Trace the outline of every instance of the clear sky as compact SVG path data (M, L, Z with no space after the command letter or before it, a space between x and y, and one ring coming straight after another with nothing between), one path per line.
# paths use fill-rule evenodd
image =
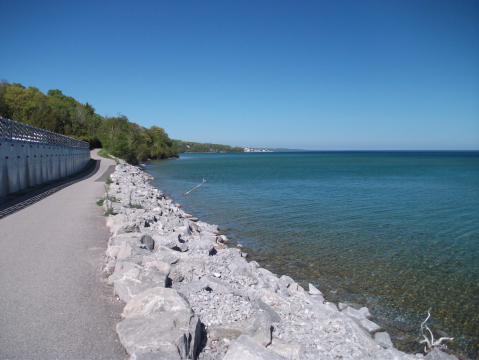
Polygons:
M479 149L479 1L443 0L313 1L230 1L174 0L164 1L43 1L0 0L0 77L27 86L35 86L45 93L50 89L59 89L83 103L90 102L101 115L124 114L132 121L146 127L153 125L163 126L172 139L255 147L282 147L323 150L402 149Z

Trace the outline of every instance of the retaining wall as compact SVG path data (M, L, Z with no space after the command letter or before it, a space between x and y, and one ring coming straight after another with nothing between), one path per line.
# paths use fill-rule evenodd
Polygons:
M0 140L0 196L4 196L23 189L46 182L59 179L70 175L80 170L87 165L90 159L90 152L89 148L83 148L65 147L43 144L38 144L21 141L10 141Z

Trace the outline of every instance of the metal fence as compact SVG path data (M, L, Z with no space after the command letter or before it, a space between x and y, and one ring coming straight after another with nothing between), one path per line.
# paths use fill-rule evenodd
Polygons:
M66 136L18 122L0 117L0 139L10 141L22 141L67 147L84 148L89 148L89 143Z

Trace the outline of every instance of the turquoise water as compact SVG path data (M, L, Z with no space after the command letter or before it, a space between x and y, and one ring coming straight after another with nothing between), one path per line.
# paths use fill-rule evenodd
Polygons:
M418 350L420 324L432 306L431 329L456 337L451 347L475 359L479 358L479 152L354 152L314 153L186 154L175 160L151 162L144 169L155 177L153 185L162 190L188 212L207 222L218 224L234 243L241 243L249 254L263 266L279 274L287 274L304 285L310 282L318 286L330 301L351 301L368 306L375 317L374 321L386 327L398 348L409 351ZM201 182L204 177L207 182L187 196L182 195Z

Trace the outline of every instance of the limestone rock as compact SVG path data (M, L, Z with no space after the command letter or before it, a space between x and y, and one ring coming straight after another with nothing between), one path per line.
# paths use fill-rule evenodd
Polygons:
M135 353L131 355L129 360L175 360L175 358L166 355L160 352L150 352L146 353Z
M374 337L375 341L382 347L388 349L393 347L393 344L389 335L387 332L377 332Z
M125 319L117 325L117 332L121 342L129 354L151 352L159 352L174 359L195 358L200 336L200 322L198 317L192 312L188 302L173 289L154 288L147 290L139 295L126 305L122 315Z
M193 358L196 353L200 335L200 325L199 318L190 312L186 311L179 311L177 312L165 312L153 314L147 317L141 316L140 317L128 318L118 323L116 329L121 343L128 353L128 354L150 352L160 352L173 359L180 359Z
M144 234L140 239L140 243L144 245L148 250L152 251L154 248L155 241L154 240L150 235L146 234Z
M124 242L120 244L119 250L116 256L117 260L120 260L125 259L131 256L132 254L132 249L130 245L128 243Z
M310 284L309 285L309 294L312 295L323 295L321 291L317 289L314 285Z
M372 316L370 313L368 308L367 307L363 307L358 310L362 313L363 313L364 317L371 320Z
M207 332L208 339L213 340L221 340L225 338L231 340L237 339L240 335L248 333L248 324L242 322L240 323L236 323L220 325L215 325L208 327Z
M368 332L372 334L382 330L382 327L369 320L365 318L359 321L359 325L363 328Z
M250 337L242 334L239 338L232 342L223 360L237 360L241 359L254 360L286 360L286 358L273 351L269 349L264 347L260 344Z
M363 312L360 311L348 306L343 310L341 312L351 318L359 321L366 318Z
M261 300L265 303L271 306L273 305L290 304L290 302L283 297L267 289L263 289L262 292Z
M424 360L457 360L459 359L455 356L451 354L448 354L436 348L432 350L424 357Z
M114 233L118 235L126 233L131 233L138 232L139 230L138 226L133 221L122 226Z
M281 322L281 318L277 312L270 306L264 302L260 299L256 300L256 302L259 309L263 310L264 312L268 314L271 321L273 323L277 322L277 323Z
M193 242L190 247L195 250L204 253L208 255L213 255L215 252L214 246L212 242L208 240L199 240L194 242Z
M339 310L336 304L335 304L331 302L326 302L325 305L330 308L334 310L335 311L339 311Z
M142 270L136 268L128 271L120 278L114 281L114 292L118 295L120 299L127 303L135 296L150 288L157 287L165 287L167 283L168 274L160 271L152 267L146 267Z
M274 339L272 343L267 348L286 358L290 360L299 360L303 357L304 350L303 346L294 344L284 343L276 339Z
M271 342L272 336L272 327L271 320L269 316L266 312L259 312L256 317L253 323L253 327L255 331L253 338L255 340L264 346L268 346Z
M130 318L142 316L147 316L159 312L173 312L182 310L191 311L189 303L184 297L180 296L177 291L173 289L156 287L147 290L143 292L130 301L125 307L122 314L122 318Z

